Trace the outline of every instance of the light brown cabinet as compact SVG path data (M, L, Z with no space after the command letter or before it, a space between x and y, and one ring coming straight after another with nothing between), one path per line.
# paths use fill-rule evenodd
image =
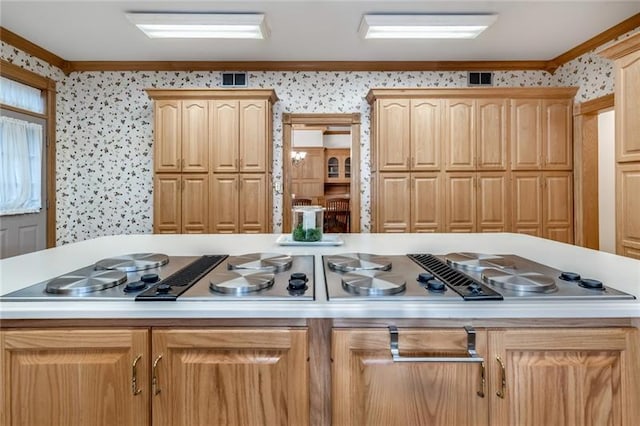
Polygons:
M273 424L297 426L309 424L309 400L307 332L303 329L256 329L227 328L223 329L153 329L152 340L154 366L152 370L153 384L152 413L154 426L181 424L185 426L229 424L238 425L261 424Z
M211 223L211 232L216 233L268 233L266 210L263 206L268 204L266 188L268 187L265 174L222 174L216 173L212 175L212 195L210 199Z
M573 190L571 182L572 160L572 106L576 88L513 88L495 89L372 89L366 97L372 106L372 149L374 188L372 195L372 225L375 232L417 232L421 230L456 232L524 232L568 242L573 242ZM430 198L436 193L434 185L423 182L422 190L411 183L411 175L418 171L427 171L439 176L441 192L437 198ZM511 171L536 172L539 176L521 175L512 183ZM416 220L415 214L424 214L424 218ZM410 212L401 207L411 205ZM403 177L389 172L404 173ZM427 222L429 226L416 226ZM419 199L420 207L414 207Z
M131 329L78 330L74 329L51 329L47 330L0 330L0 348L2 355L0 386L2 398L2 417L0 421L3 425L28 426L66 425L70 426L101 425L148 425L150 395L148 331Z
M19 426L70 425L111 425L115 426L170 425L275 424L296 426L309 424L309 382L307 328L224 328L201 329L101 329L85 330L51 329L42 330L22 329L0 331L0 348L2 355L2 372L0 379L2 406L0 423Z
M325 166L325 183L349 183L351 175L351 164L350 149L346 148L328 148L324 150Z
M640 52L640 34L635 34L610 46L600 53L604 57L614 60L616 73L615 82L615 87L616 179L616 250L618 254L640 259L640 216L637 209L640 204L640 119Z
M426 362L427 357L448 355L460 357L465 355L466 334L462 329L399 329L399 348L401 356L424 358L414 361L394 362L391 354L389 329L334 329L332 336L332 420L334 425L368 424L391 425L421 424L440 425L521 425L611 424L630 425L637 420L640 366L637 360L639 348L638 330L630 328L574 329L476 329L476 352L485 362Z
M376 203L376 218L379 222L378 228L380 232L441 232L443 227L442 216L442 203L441 199L443 192L442 174L425 172L415 173L408 173L380 173L377 179L377 191L379 198ZM408 202L410 209L406 208Z
M572 108L573 104L571 99L513 99L511 103L512 154L511 165L512 170L572 170Z
M213 150L212 161L212 171L224 173L235 172L266 172L268 168L267 162L270 157L269 128L270 107L267 100L233 100L226 99L210 101L212 132L211 138Z
M154 151L155 174L154 179L154 232L161 233L257 232L269 232L271 228L271 195L272 105L277 99L273 90L199 89L147 89L148 94L154 101L155 132ZM229 192L232 187L236 193Z
M512 226L513 232L524 233L568 243L573 243L573 181L571 172L512 172L512 191L513 199L512 203L513 219Z
M501 172L450 172L445 175L446 212L445 219L445 232L506 232L511 229L509 219L509 189L508 174Z
M208 233L208 206L207 201L209 194L209 174L166 174L155 174L154 181L154 233Z
M177 100L159 100L155 106L155 117L154 130L155 134L154 155L155 172L188 172L200 173L208 171L209 148L208 127L208 106L206 101L198 100Z

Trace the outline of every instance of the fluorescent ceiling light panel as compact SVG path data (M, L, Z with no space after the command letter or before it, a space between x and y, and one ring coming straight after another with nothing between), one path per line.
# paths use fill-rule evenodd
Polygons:
M415 14L413 15L364 15L360 25L359 31L363 38L372 39L454 39L468 39L475 38L498 19L496 14L479 14L475 15L465 14Z
M196 13L192 14L186 13L130 13L125 16L150 38L220 38L243 39L265 39L268 35L264 14L214 14Z

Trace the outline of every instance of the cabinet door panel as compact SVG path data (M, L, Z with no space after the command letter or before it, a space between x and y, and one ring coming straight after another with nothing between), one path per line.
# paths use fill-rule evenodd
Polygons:
M241 172L265 172L267 169L267 151L268 145L267 141L268 135L267 113L268 109L266 100L242 100L239 104L240 117L239 154L239 163Z
M239 184L239 233L266 233L268 228L266 211L267 201L266 176L263 174L241 174Z
M509 189L508 178L505 173L486 173L477 174L477 203L478 207L477 214L477 227L479 232L507 232L511 229L508 215L509 207Z
M444 130L444 147L446 155L446 166L447 170L471 170L475 169L476 142L475 127L475 108L473 100L465 99L459 100L448 100L444 101L445 109Z
M446 187L445 191L446 203L446 232L475 232L476 222L476 204L475 173L447 173L445 183Z
M477 168L481 170L505 170L507 167L507 110L507 101L502 99L481 99L477 101L477 136L478 140L477 145Z
M181 102L176 100L158 100L155 104L154 131L155 136L154 145L154 164L156 172L179 172L181 169L181 152L182 148L181 139L182 118L181 109Z
M439 100L429 99L415 99L411 101L411 170L417 171L428 170L440 170L440 145L441 139L440 134L441 108Z
M637 419L638 371L637 354L637 329L579 329L535 330L521 330L493 331L489 333L489 342L492 352L492 358L488 364L490 369L491 423L498 425L577 425L634 424ZM505 397L501 399L494 396L497 390L501 388L501 370L496 360L497 355L504 362L506 376Z
M446 363L393 362L390 351L389 331L385 329L334 329L332 333L332 425L379 425L383 426L404 425L486 425L488 421L487 402L476 393L481 389L480 364ZM401 355L426 356L441 353L463 352L466 345L466 334L461 330L399 330ZM486 353L486 332L477 331L477 350L481 356Z
M640 164L636 163L619 163L617 167L617 192L616 199L617 232L617 254L633 255L629 257L640 258L637 253L640 249L640 219L638 219L640 208Z
M542 137L543 133L541 111L541 104L540 100L521 99L511 101L511 156L512 154L511 167L514 170L537 170L542 168Z
M5 425L45 426L56 425L82 426L91 425L149 425L149 363L148 332L144 330L113 329L109 330L17 330L0 332L0 347L2 351L2 373L0 377L0 386L4 391L2 395L3 417L0 422ZM134 396L132 392L132 363L141 354L136 366L136 387L142 391Z
M383 99L378 102L378 127L377 131L378 137L378 159L380 171L396 171L409 170L410 150L410 100L391 100Z
M205 330L153 330L153 358L162 355L157 372L158 385L162 391L153 397L153 424L157 426L172 425L193 426L226 424L231 425L307 425L309 421L309 407L307 349L307 330L275 329L209 329Z
M572 136L573 118L573 105L571 100L562 99L560 100L543 100L543 106L544 118L543 122L544 140L544 151L543 166L546 169L557 169L568 170L572 168L573 142Z
M442 218L442 176L438 173L411 173L411 232L442 232L443 227Z
M211 132L212 170L215 172L238 172L239 166L239 101L228 100L215 100L210 102L209 106L212 117L210 121L211 125Z
M238 193L239 175L235 174L213 174L211 185L212 187L210 201L211 223L210 228L212 233L238 233Z
M172 234L181 232L182 223L181 192L181 174L156 174L154 178L154 233L168 233Z
M208 215L209 181L208 177L205 173L204 175L183 175L182 208L182 233L188 234L199 233L209 233L208 224Z
M512 187L511 191L512 201L512 226L513 232L522 233L542 237L542 225L543 219L541 185L541 174L537 173L518 172L512 174Z
M616 60L616 92L615 96L616 102L616 137L617 141L616 154L618 162L640 161L640 120L637 118L640 117L640 51L635 51L622 58Z
M378 186L380 197L377 204L378 214L377 218L378 222L378 232L410 232L410 210L410 177L410 173L380 173Z
M544 219L543 225L545 238L548 238L568 243L573 243L573 205L572 172L546 172L543 177L544 181L544 197L543 201Z
M209 165L209 126L208 101L184 100L182 104L182 172L207 172Z

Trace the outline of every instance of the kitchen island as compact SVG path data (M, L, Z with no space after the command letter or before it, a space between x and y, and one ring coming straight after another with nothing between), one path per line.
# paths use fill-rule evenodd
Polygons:
M524 235L506 234L342 234L342 246L278 246L276 235L130 235L103 237L0 261L1 295L116 255L157 251L174 257L262 252L315 256L315 300L267 301L94 301L0 301L3 401L1 414L4 424L72 424L190 425L209 424L469 424L632 424L640 415L640 261ZM463 252L515 254L562 271L574 271L637 297L633 300L595 300L407 301L356 300L337 303L327 299L321 255L361 252L385 255ZM404 361L392 357L394 336L391 327L398 327L398 354Z

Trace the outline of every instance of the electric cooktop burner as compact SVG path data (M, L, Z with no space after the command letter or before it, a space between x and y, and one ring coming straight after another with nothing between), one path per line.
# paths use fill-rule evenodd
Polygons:
M103 259L95 263L95 269L112 270L117 270L127 272L133 272L157 268L166 264L169 262L169 258L166 254L150 253L135 253L116 257Z
M483 270L481 276L483 282L494 285L501 288L521 292L548 293L557 291L556 279L537 272L522 272L508 271L488 268Z
M464 270L481 271L487 268L498 268L502 269L507 268L515 268L515 263L511 260L499 255L484 254L478 253L460 252L462 253L450 253L444 256L448 265L452 266L458 269Z
M275 274L271 272L248 270L236 270L234 271L222 271L213 275L210 282L210 289L215 292L229 294L241 295L247 293L260 291L271 287L274 283Z
M46 293L69 295L80 295L103 290L120 285L127 280L126 272L109 270L81 270L65 275L60 276L48 282L45 289Z
M371 254L361 253L346 253L327 257L327 264L331 270L344 272L368 270L378 270L387 271L391 269L392 265L390 260L386 257Z
M293 261L292 257L288 255L271 253L253 253L245 255L231 256L227 258L227 266L229 270L240 270L244 269L257 270L266 270L276 272L281 272L290 269Z
M362 270L360 271L345 273L342 277L342 287L347 291L354 294L370 296L384 296L399 293L405 290L406 286L406 281L400 275L390 272L375 270Z

